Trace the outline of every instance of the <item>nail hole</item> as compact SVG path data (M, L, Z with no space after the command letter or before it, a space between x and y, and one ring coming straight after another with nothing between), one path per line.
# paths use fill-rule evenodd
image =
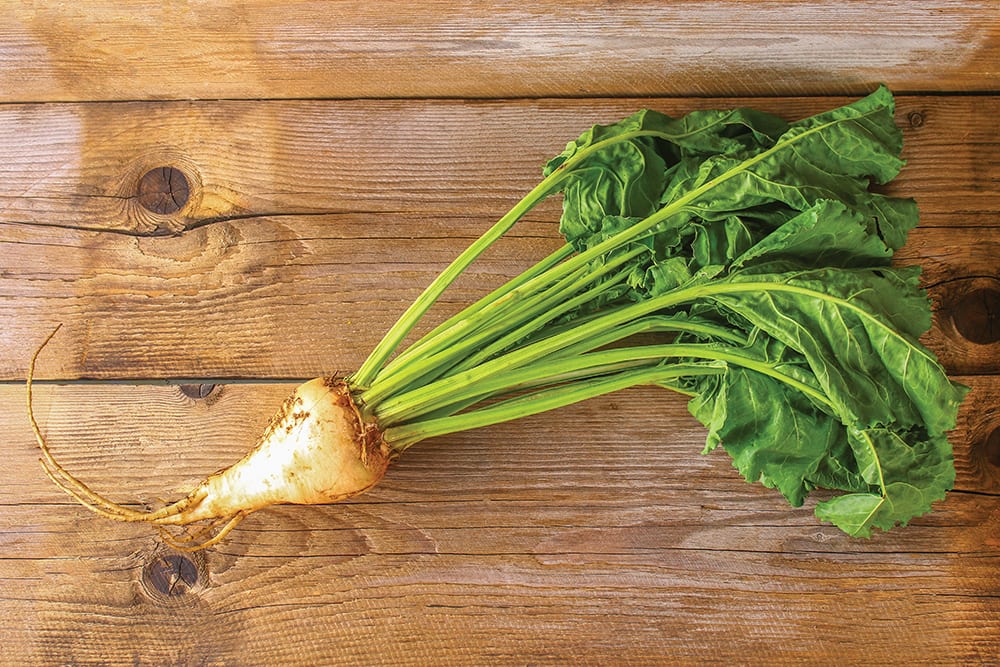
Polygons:
M1000 341L1000 291L989 288L980 288L966 294L958 303L952 312L952 319L958 333L968 341L979 344L987 344Z
M215 390L216 386L215 384L186 384L184 385L179 385L180 391L186 396L192 399L198 400L202 400L206 398Z
M178 597L190 591L196 584L198 580L198 568L192 560L180 554L166 554L158 557L148 563L144 571L144 577L149 587L161 595L168 597Z
M986 459L990 464L996 467L1000 467L1000 427L996 427L987 437L983 446Z
M190 193L190 188L187 179L179 169L168 166L163 166L152 169L144 174L139 181L137 199L142 206L151 212L165 215L177 212L187 203Z

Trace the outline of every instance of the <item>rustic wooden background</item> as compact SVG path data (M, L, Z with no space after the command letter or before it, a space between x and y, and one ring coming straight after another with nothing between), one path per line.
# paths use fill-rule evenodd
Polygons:
M312 665L997 664L1000 660L1000 117L1000 12L995 2L574 2L273 2L103 2L0 4L0 415L5 473L0 489L0 662L13 665ZM700 456L703 431L673 394L641 388L507 425L422 443L401 459L378 489L353 502L316 508L284 507L255 514L218 547L189 558L172 551L145 528L105 522L72 503L43 476L22 403L29 355L57 322L64 324L39 363L38 416L57 455L84 480L122 501L156 503L237 458L297 380L354 369L419 288L537 181L541 164L591 123L612 121L644 105L677 114L696 108L751 104L795 119L868 93L880 81L897 91L909 165L891 190L918 198L923 217L899 261L920 264L938 315L926 342L972 391L955 432L958 486L931 516L867 541L850 539L768 490L742 483L722 452ZM557 246L555 201L537 210L448 293L435 321Z

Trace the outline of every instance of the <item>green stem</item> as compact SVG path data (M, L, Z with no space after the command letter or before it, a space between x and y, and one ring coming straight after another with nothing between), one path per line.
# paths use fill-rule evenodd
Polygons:
M631 269L626 267L594 288L582 292L571 298L567 298L573 290L553 290L555 296L537 309L538 316L511 330L449 370L448 374L472 368L524 340L550 322L596 299L623 282L627 277ZM604 265L601 269L585 275L586 280L580 281L580 287L593 282L630 261L637 255L646 251L640 247L633 252L625 253Z
M480 379L495 373L505 373L581 343L601 337L611 330L643 317L704 296L709 296L714 292L724 292L729 283L707 283L678 289L660 296L617 308L601 316L585 322L559 335L541 339L536 342L522 346L503 355L484 362L472 370ZM448 381L454 381L454 376L449 376Z
M548 356L546 362L576 357L636 335L655 333L687 333L721 342L731 343L736 349L746 345L747 339L737 331L709 322L654 314L626 324ZM439 407L421 414L421 420L452 415L481 401L483 397L477 397ZM538 382L537 386L559 382L567 382L581 378L590 377L617 369L609 369L603 372L599 369L586 369L575 376L568 373L550 377L544 382ZM551 329L542 338L555 336L598 316L593 314ZM519 391L534 387L526 382L509 389ZM673 386L674 391L688 395L694 394ZM646 361L635 363L628 362L628 366L649 365ZM389 399L403 398L401 394Z
M639 334L671 332L676 333L686 332L708 337L740 347L746 343L746 339L737 332L712 323L662 315L653 315L637 319L592 335L584 340L548 354L545 358L545 363L551 363L558 359L574 358ZM375 411L380 419L384 419L395 406L418 397L425 397L437 391L443 386L453 387L474 370L470 368L459 371L465 374L459 377L459 372L453 372L434 382L418 386L408 391L396 393L379 402ZM553 340L596 318L586 320L575 320L546 338L526 343L521 347L527 347L543 340ZM501 364L494 364L490 367L496 369L499 376L508 377ZM436 408L426 412L437 412ZM481 375L480 380L489 376Z
M590 340L612 329L660 309L677 304L700 295L694 288L684 289L656 298L621 307L569 330L558 336L544 338L511 351L503 355L484 362L475 368L458 374L464 383L466 374L474 374L479 380L495 373L505 373L579 343ZM391 392L380 392L371 402L377 415L380 402L387 399ZM451 376L441 381L456 382L456 376ZM422 391L427 387L423 386L418 388L413 386L410 391ZM361 396L370 396L368 391ZM428 364L433 364L434 360L428 360ZM403 387L405 382L396 386ZM418 374L415 369L411 374Z
M411 360L437 352L446 347L455 335L455 330L464 331L477 322L476 315L501 297L570 256L576 251L571 245L566 244L530 268L471 305L463 309L430 331L385 365L377 377L390 376L400 368L405 367Z
M644 136L654 136L669 140L679 136L642 129L613 136L581 149L568 158L540 182L484 234L459 255L424 291L406 310L385 335L351 379L352 386L366 388L407 335L448 286L483 252L503 235L525 214L546 197L557 190L559 185L583 162L592 155L609 146Z
M505 401L471 412L388 428L384 432L384 437L393 449L399 452L422 440L450 433L474 429L544 412L637 385L665 383L673 378L722 373L722 369L692 364L667 367L660 366L622 372L609 377L603 377L588 381L573 383L545 389Z
M474 369L446 379L386 401L379 405L377 415L380 426L388 426L416 419L426 413L434 412L454 404L461 403L474 399L478 402L498 393L508 393L522 389L524 385L553 384L565 380L567 376L586 371L584 376L607 373L596 370L609 368L620 371L619 364L639 361L647 362L651 359L659 360L663 357L650 348L624 348L615 350L558 359L528 366L505 374L478 379Z
M472 261L540 200L555 190L563 178L585 158L606 146L645 134L656 135L660 133L639 130L607 139L579 151L552 172L490 230L461 255L427 289L388 333L352 380L354 385L361 388L362 399L367 388L406 334L451 281ZM540 293L580 270L599 257L652 230L696 203L699 198L730 178L747 171L754 165L810 135L840 121L834 120L791 136L720 174L674 200L635 225L519 283L514 291L529 295ZM711 296L714 292L741 291L747 288L724 283L711 285L698 284L613 311L557 336L544 338L487 361L467 372L484 377L518 368L548 355L579 344L588 338L628 322L701 296ZM434 362L419 356L420 372L410 371L411 362L403 372L414 377L437 378L453 363L453 357L444 354ZM496 308L504 308L511 291L498 296L472 314L470 320L489 323ZM436 336L434 344L446 347L462 338L461 327L453 327ZM508 330L510 324L500 318L486 328L498 327L498 337ZM378 400L369 400L366 409L378 413ZM413 388L396 377L395 389ZM370 398L383 399L392 394L388 389ZM432 369L436 361L442 364L437 370ZM469 329L475 330L479 327L473 321ZM768 283L766 289L781 289Z
M361 400L372 406L379 406L387 397L415 386L423 386L450 372L457 363L463 365L470 358L480 359L482 354L492 355L534 331L561 314L596 298L619 283L628 274L625 270L608 280L601 279L629 261L643 248L631 253L623 253L591 273L584 267L547 289L524 293L519 288L498 299L507 307L497 309L487 318L484 314L469 320L462 336L436 352L429 348L419 357L413 359L394 373L381 372L361 395ZM580 290L596 282L596 286L572 296Z
M816 290L802 286L762 281L732 283L723 281L694 285L615 310L586 322L557 336L542 339L481 364L474 368L419 388L419 394L399 398L407 410L413 410L417 403L429 413L452 401L442 400L450 392L457 392L463 387L475 386L495 376L509 376L516 370L561 351L563 355L574 346L591 346L602 340L612 341L622 326L641 326L642 318L656 311L665 309L693 300L749 291L760 292L787 292L807 295L839 303L855 310L861 315L872 317L866 311L846 301ZM775 377L800 390L818 403L830 409L835 408L828 398L818 389L780 373L763 362L741 355L734 357L732 352L716 352L702 352L700 357L732 362ZM687 356L697 356L692 345L687 346ZM400 406L389 403L393 410L403 410ZM456 420L464 415L455 415Z
M506 331L508 327L517 324L520 320L505 320L492 327L487 326L505 312L515 308L522 317L530 317L539 306L543 307L554 299L558 300L563 292L568 289L565 285L575 285L582 276L582 270L565 278L551 289L526 294L517 289L502 296L495 303L501 302L507 307L490 313L488 318L483 314L465 319L434 344L426 347L422 353L390 372L388 368L380 372L361 396L362 400L369 405L377 405L387 396L407 388L420 380L427 382L434 380L469 353Z
M378 418L381 424L390 425L419 418L422 414L434 411L453 403L463 403L473 398L485 399L497 394L510 392L521 388L522 383L536 384L545 380L556 383L562 374L630 362L655 360L660 363L670 358L689 358L724 362L743 367L774 378L800 391L828 409L833 409L833 405L823 392L815 387L787 375L766 362L746 355L737 350L699 343L672 343L668 344L619 348L569 357L560 357L499 375L480 377L473 371L422 388L379 406Z
M810 128L776 143L770 148L740 163L672 201L641 221L536 276L520 285L519 289L527 291L542 289L605 254L631 241L685 210L700 197L727 180L746 171L756 164L765 160L775 153L786 149L802 139L848 119L836 119L824 124ZM608 144L643 136L655 136L668 140L675 139L678 135L644 131L634 131L591 145L563 163L550 177L572 163L576 166L579 160ZM484 311L497 304L489 304Z
M351 384L365 388L410 331L445 290L476 258L505 233L526 213L549 194L568 172L564 171L543 180L484 234L474 242L440 273L424 291L407 309L376 346L366 360L351 378Z
M710 322L669 315L649 315L596 334L592 338L567 347L553 354L553 356L569 356L585 353L641 334L670 332L675 333L688 333L741 347L747 344L747 338L738 331ZM585 322L575 321L554 336L561 334L573 327L581 325Z

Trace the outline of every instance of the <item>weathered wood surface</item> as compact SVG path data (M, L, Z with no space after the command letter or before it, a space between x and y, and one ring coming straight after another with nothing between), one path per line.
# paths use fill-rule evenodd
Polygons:
M494 220L539 181L542 165L592 124L613 122L645 106L678 116L693 109L751 106L794 120L843 104L856 98L825 97L762 99L729 97L716 99L504 100L266 101L19 105L0 106L0 221L46 224L140 235L162 235L221 221L277 216L363 213L372 225L391 225L400 213L426 217L424 224L453 225L452 220L482 216ZM995 226L1000 197L995 186L1000 170L996 156L1000 148L995 119L1000 113L1000 98L995 96L947 97L898 96L898 121L904 129L906 168L891 188L920 200L923 226ZM176 166L190 184L187 203L173 215L156 215L138 204L139 180L149 169ZM478 226L455 232L478 236ZM420 235L407 220L408 236Z
M1000 324L999 8L992 2L742 2L342 3L249 1L236 3L8 3L0 6L0 400L6 473L0 497L0 665L532 664L657 665L697 664L996 665L1000 652ZM86 481L120 501L156 506L239 457L298 378L353 370L401 310L450 259L538 181L540 165L583 129L648 105L677 115L691 109L746 104L798 118L868 92L879 81L896 89L909 164L889 191L916 197L923 217L898 261L922 264L936 319L925 339L956 377L972 387L955 432L957 489L911 527L855 541L812 518L815 499L791 509L776 492L742 482L721 451L700 457L704 434L677 395L639 388L522 421L421 443L393 466L383 484L357 501L317 508L278 507L252 516L220 546L185 560L145 528L102 521L64 496L43 476L23 405L27 358L58 321L65 324L39 362L37 415L59 458ZM556 247L557 200L540 206L456 285L432 317L438 319Z
M861 92L882 81L903 92L940 90L987 91L995 89L1000 48L997 38L999 10L993 0L923 2L873 0L664 2L659 0L498 2L471 3L460 0L430 0L423 2L276 2L272 0L185 4L103 0L78 4L6 3L0 11L0 101L262 98L505 97L669 95L787 95Z
M0 496L0 568L5 610L10 664L120 661L147 664L274 664L281 661L418 665L431 663L720 664L817 663L836 655L846 664L989 664L999 646L1000 468L985 459L982 447L999 424L1000 389L996 376L960 377L974 388L955 433L958 479L954 493L910 527L860 542L814 522L811 507L791 508L775 493L743 483L721 452L700 457L701 427L684 413L683 401L660 390L633 390L519 422L424 443L398 461L381 487L354 502L318 508L277 508L254 515L222 545L194 559L198 574L180 572L171 596L156 589L149 579L172 553L159 545L148 528L102 522L68 501L40 473L28 428L17 410L2 414L0 426L17 445L7 456L17 474ZM52 445L65 464L118 499L155 504L238 457L291 385L226 385L195 401L174 386L39 386L38 411ZM4 386L0 398L7 405L23 402L23 388Z
M272 102L13 106L0 109L0 309L8 334L0 379L23 379L30 354L58 321L66 324L39 367L41 378L142 378L201 377L300 378L356 368L394 319L445 264L538 182L541 165L592 122L610 122L646 104L677 114L691 108L750 104L748 99L487 102ZM952 306L977 289L1000 290L1000 246L995 212L1000 209L1000 144L995 127L1000 98L901 97L898 115L905 132L907 168L887 190L918 198L923 217L900 261L922 263L932 296ZM558 200L537 209L458 283L432 317L439 317L557 248ZM949 313L926 340L954 373L1000 372L1000 342L971 343L952 325L964 312ZM173 166L187 175L188 200L175 214L154 215L137 200L142 175L159 166ZM754 104L795 119L843 103L846 99L804 98L760 101Z

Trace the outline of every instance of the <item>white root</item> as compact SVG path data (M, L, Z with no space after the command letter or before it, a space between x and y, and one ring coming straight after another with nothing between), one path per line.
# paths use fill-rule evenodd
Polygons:
M91 511L115 521L149 523L158 527L165 542L180 550L193 551L214 545L227 535L250 513L274 504L321 504L339 501L367 491L383 477L390 461L389 450L376 425L362 419L346 383L329 378L318 378L301 384L284 403L252 450L235 464L210 476L185 498L154 511L135 510L112 501L90 489L54 459L33 413L32 386L37 357L60 327L56 327L32 356L27 375L26 397L29 419L42 455L40 460L45 472L57 486ZM201 529L190 536L170 534L164 526L187 526L202 523Z

